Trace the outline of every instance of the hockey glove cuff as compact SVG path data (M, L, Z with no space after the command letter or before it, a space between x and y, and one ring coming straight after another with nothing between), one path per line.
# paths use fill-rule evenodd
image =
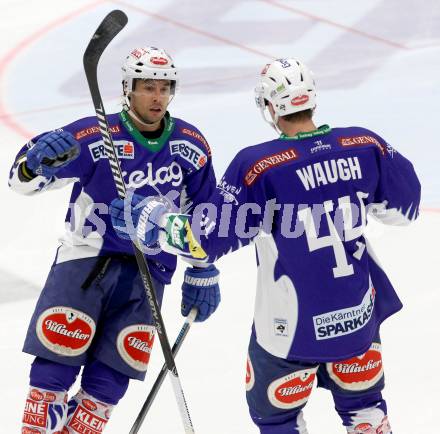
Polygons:
M50 178L55 175L57 171L66 166L79 156L81 149L80 144L70 132L62 130L50 132L40 137L33 147L26 153L26 167L31 170L34 174L43 176L46 178Z
M181 312L183 316L187 316L194 306L199 310L195 321L200 322L204 321L215 312L220 302L221 298L219 286L219 270L212 264L206 268L187 268L185 272L184 281L182 288L182 299Z

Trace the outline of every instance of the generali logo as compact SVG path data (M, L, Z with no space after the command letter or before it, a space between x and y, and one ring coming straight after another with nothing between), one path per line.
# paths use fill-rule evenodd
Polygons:
M155 327L150 325L140 324L125 327L119 334L117 340L117 348L119 353L122 358L129 366L138 371L145 372L147 369L154 340Z
M339 137L338 140L340 145L344 147L361 146L371 144L375 144L379 149L382 155L384 155L388 152L386 146L379 142L375 137L368 135L357 135L359 136Z
M56 306L46 310L39 316L36 326L36 332L39 340L46 348L55 353L66 356L76 356L85 352L90 345L95 332L96 326L94 320L89 316L83 312L63 306Z
M205 147L207 151L209 158L211 155L211 150L209 145L205 138L200 134L195 131L191 130L187 128L182 128L181 131L184 134L195 138L202 143Z
M100 134L100 130L98 126L93 126L86 128L79 131L75 133L75 138L78 140L88 136ZM111 133L115 134L120 132L120 128L119 125L114 125L109 127Z
M343 389L353 391L365 390L371 387L381 379L383 375L383 368L381 354L381 347L380 343L373 343L367 352L359 356L354 357L350 359L334 363L327 363L327 370L331 379Z
M294 160L298 158L298 154L294 148L290 148L288 149L277 153L263 158L254 163L252 167L248 170L245 176L244 181L248 187L255 183L258 177L268 170L272 168L289 162Z
M298 371L297 371L274 381L268 386L268 396L270 401L275 407L283 409L292 409L306 403L311 393L316 375L317 367Z

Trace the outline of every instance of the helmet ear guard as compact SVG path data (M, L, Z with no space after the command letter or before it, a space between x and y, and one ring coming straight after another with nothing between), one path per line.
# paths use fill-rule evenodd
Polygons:
M305 65L296 59L292 58L278 59L269 64L266 64L261 73L260 81L255 88L255 98L256 104L262 114L264 120L267 122L279 133L280 131L277 125L279 117L310 109L315 109L316 105L316 95L315 84L312 73ZM274 117L269 120L266 113L268 110L266 105L270 102L274 111Z

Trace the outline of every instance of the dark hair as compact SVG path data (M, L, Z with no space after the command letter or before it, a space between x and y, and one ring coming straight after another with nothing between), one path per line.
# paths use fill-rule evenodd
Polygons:
M284 120L290 122L303 122L309 120L311 120L313 116L313 109L309 109L287 115L280 117Z

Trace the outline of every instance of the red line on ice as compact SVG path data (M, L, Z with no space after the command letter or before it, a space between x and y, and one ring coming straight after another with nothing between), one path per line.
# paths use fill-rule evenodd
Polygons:
M240 43L206 31L189 25L185 23L171 19L169 17L154 13L142 8L131 4L121 0L111 0L112 3L120 5L134 10L138 12L159 20L166 22L176 27L182 28L186 30L206 37L238 48L268 59L275 59L277 56L272 55L253 48Z
M46 34L50 31L77 16L95 7L100 4L105 3L105 0L97 0L76 10L65 15L46 25L42 28L29 35L15 46L4 56L0 60L0 88L5 87L4 80L6 71L9 66L17 57L20 53ZM14 115L7 110L4 102L2 96L5 92L0 92L0 121L4 123L10 129L26 138L31 138L34 134L30 132L18 122L14 119Z
M278 2L274 0L260 0L274 7L280 8L301 16L330 25L331 26L339 28L351 33L357 34L366 38L391 46L395 48L403 49L407 50L409 48L402 44L392 41L386 39L379 36L368 33L336 22L323 17L318 16L301 10Z

